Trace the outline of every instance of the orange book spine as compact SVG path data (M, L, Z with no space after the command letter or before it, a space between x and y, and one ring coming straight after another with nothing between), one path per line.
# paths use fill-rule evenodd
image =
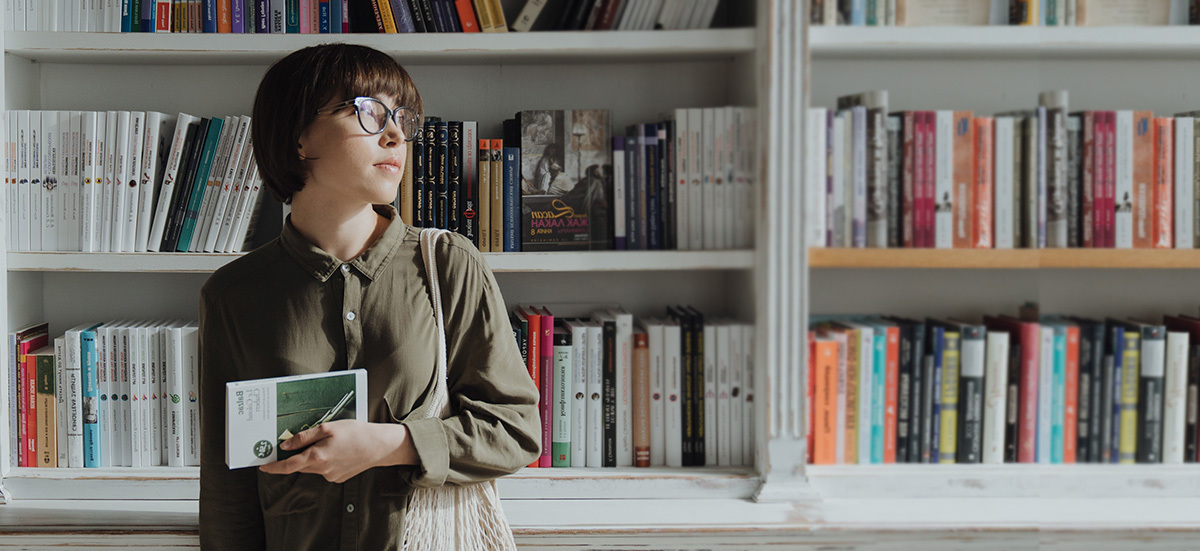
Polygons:
M219 0L217 3L218 14L217 12L217 33L232 33L232 22L231 18L232 8L232 0Z
M896 463L897 416L899 383L899 350L900 328L893 326L887 328L886 367L884 425L884 436L883 459L884 464Z
M1134 111L1133 160L1133 178L1134 194L1132 203L1134 232L1133 241L1133 248L1150 248L1154 245L1153 234L1153 217L1154 147L1153 113L1148 111Z
M842 333L846 336L845 387L844 442L844 464L857 464L858 440L857 436L858 428L859 361L859 330L846 330Z
M1063 463L1070 464L1076 462L1077 442L1079 371L1080 331L1079 326L1068 326L1066 332L1065 392L1064 411L1064 425L1063 436L1064 440L1063 457Z
M835 464L837 455L836 450L836 429L838 422L836 415L836 402L838 391L838 344L834 339L818 338L814 344L815 372L814 393L814 418L813 437L814 443L813 464Z
M816 363L816 345L814 332L809 331L807 337L807 349L808 353L806 365L806 402L807 407L806 412L805 434L806 440L806 463L814 464L814 432L815 416L814 397L815 381L817 376Z
M1155 118L1155 143L1154 222L1154 248L1173 248L1173 224L1174 156L1174 119L1170 117Z
M975 152L974 157L976 163L973 230L973 248L993 249L993 207L994 119L990 117L974 118L975 132Z
M968 111L954 111L953 116L954 126L953 151L953 248L973 248L973 227L974 164L975 159L974 126L972 122L972 113Z
M462 29L462 32L469 33L480 32L480 28L476 18L472 4L472 0L455 0L455 5Z

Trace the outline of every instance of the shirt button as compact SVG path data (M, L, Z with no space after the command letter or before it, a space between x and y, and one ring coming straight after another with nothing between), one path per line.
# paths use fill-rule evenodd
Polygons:
M349 513L353 513L354 511L354 505L352 504L348 504L346 507L346 511Z
M354 321L356 317L356 315L353 311L346 313L346 319L349 321Z
M341 265L341 270L345 273L349 273L350 269L349 265L348 264L345 264Z

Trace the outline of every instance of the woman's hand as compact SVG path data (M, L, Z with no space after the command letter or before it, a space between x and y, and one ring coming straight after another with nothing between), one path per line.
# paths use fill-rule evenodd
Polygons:
M260 470L269 474L288 474L300 472L321 475L329 482L342 483L370 468L375 467L417 463L417 455L405 426L391 423L368 423L357 420L338 420L303 431L280 444L280 449L289 450L307 448L302 452L285 460L274 462L261 466Z

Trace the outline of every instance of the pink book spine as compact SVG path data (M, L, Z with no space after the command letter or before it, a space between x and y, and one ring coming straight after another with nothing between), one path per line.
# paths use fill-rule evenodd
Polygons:
M1105 200L1105 247L1110 248L1115 248L1115 196L1116 174L1116 150L1115 111L1107 111L1106 116L1105 131L1106 135Z
M1021 340L1021 363L1018 430L1018 463L1036 463L1036 442L1040 349L1040 328L1038 323L1024 322L1020 324Z
M314 32L311 25L311 19L310 15L313 7L313 0L299 0L299 30L300 34L310 34Z
M925 190L925 248L935 248L936 203L937 157L936 111L925 111L924 124L925 140L924 144L925 154L924 162L925 166L924 184Z
M542 345L540 351L540 397L539 406L542 423L542 445L541 454L538 461L539 467L552 468L552 458L553 398L554 387L553 376L554 371L553 360L553 345L554 317L543 308L540 328Z

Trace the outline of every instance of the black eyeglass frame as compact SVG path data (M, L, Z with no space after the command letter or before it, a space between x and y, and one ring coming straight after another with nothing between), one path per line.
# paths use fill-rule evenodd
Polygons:
M361 105L367 101L377 102L387 114L385 121L389 119L393 121L401 131L407 143L414 140L421 131L420 114L414 114L412 120L414 130L411 134L404 131L403 122L395 120L396 115L402 112L409 113L409 109L405 106L398 106L393 109L389 109L384 102L376 98L367 96L358 96L358 97L316 110L316 115L336 111L346 107L353 106L361 128L369 134L374 135L381 134L386 128L386 123L377 131L373 132L368 130L362 118Z

